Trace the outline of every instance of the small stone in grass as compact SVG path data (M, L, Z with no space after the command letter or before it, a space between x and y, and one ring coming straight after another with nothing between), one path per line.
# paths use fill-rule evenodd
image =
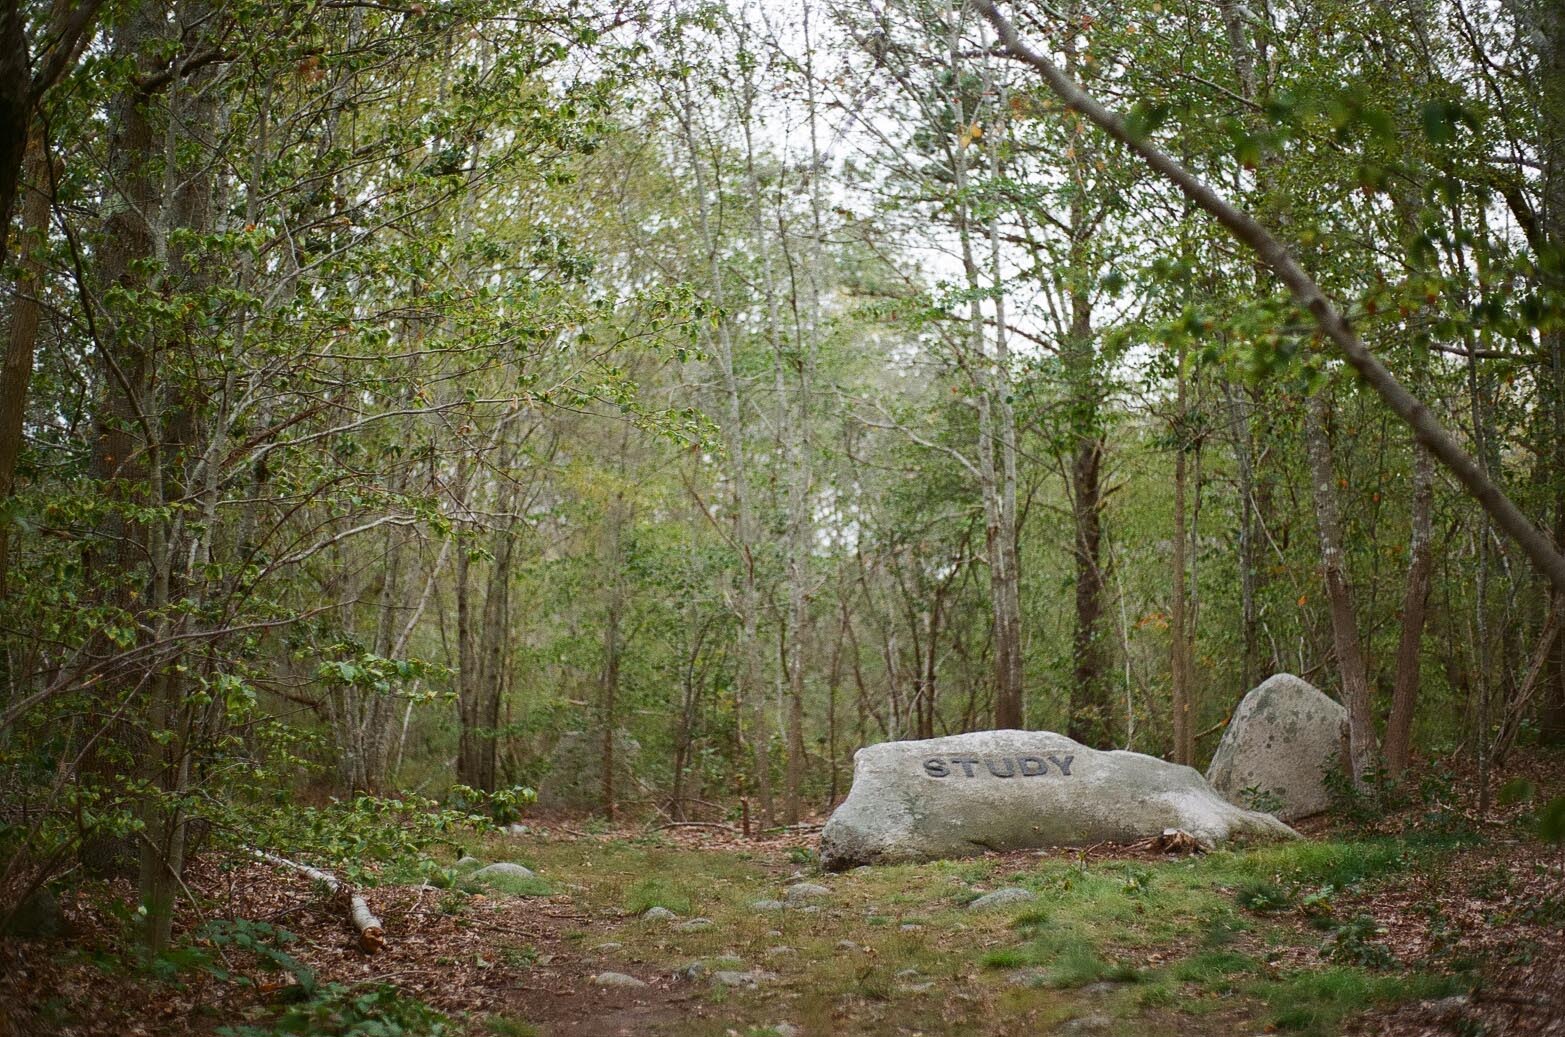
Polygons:
M825 897L830 895L830 889L818 884L806 882L799 882L788 887L785 892L785 899L791 903L800 903Z
M714 972L713 977L715 983L721 986L755 988L763 982L777 979L775 974L759 970L742 971L728 970Z
M462 872L475 871L483 867L482 862L476 858L471 856L463 856L456 861L453 867L455 871Z
M679 917L676 913L665 907L659 905L648 908L641 916L644 920L653 921L668 921L673 920Z
M751 902L749 906L753 910L758 912L781 911L787 906L781 901L773 899L759 899Z
M596 944L592 949L602 952L616 951L622 948L622 943L613 941Z
M768 947L764 953L768 957L779 957L789 955L796 953L795 949L789 946L783 945Z
M968 910L982 910L1028 902L1036 899L1036 894L1026 889L1019 887L1006 887L978 897L968 905Z
M846 951L854 951L859 949L859 945L855 942L847 939L843 939L836 944L836 949Z
M643 981L633 976L617 972L603 972L594 976L591 982L596 986L616 988L633 989L645 988L647 984Z
M697 960L689 963L676 970L675 975L682 980L693 981L701 978L709 971L704 962Z
M674 929L679 932L694 932L712 928L715 924L711 919L703 917L697 917L681 923L675 926Z

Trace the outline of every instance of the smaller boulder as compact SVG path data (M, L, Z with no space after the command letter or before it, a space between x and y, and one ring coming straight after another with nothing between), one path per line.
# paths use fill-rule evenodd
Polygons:
M600 973L592 977L591 981L594 986L628 989L640 989L648 986L646 982L628 974L613 971Z
M753 901L749 905L752 911L761 912L779 911L783 910L786 906L783 901L772 899L761 899Z
M1272 813L1285 822L1321 813L1331 805L1326 778L1333 766L1344 767L1348 759L1348 724L1346 708L1295 675L1276 674L1248 693L1237 707L1205 775L1214 790L1233 804Z
M676 913L665 907L659 905L648 908L641 916L643 920L650 921L658 921L663 922L675 920L679 917Z
M499 879L520 880L537 878L536 873L525 866L510 862L499 862L479 868L473 872L472 877L477 880L484 881L492 881Z
M716 924L710 918L698 917L686 921L674 926L675 931L682 932L696 932L711 928Z

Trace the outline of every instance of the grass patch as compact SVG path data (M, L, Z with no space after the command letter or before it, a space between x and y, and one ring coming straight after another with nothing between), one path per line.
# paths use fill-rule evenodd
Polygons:
M681 915L692 915L692 898L683 890L659 877L650 877L636 883L627 893L623 905L626 911L632 914L639 915L653 907L660 906Z
M1229 992L1235 989L1234 977L1261 972L1261 965L1248 955L1230 950L1204 951L1181 961L1170 970L1171 977L1178 981L1196 983L1204 989L1220 992Z
M1280 1030L1311 1035L1322 1035L1336 1031L1340 1022L1350 1014L1374 1006L1410 1000L1442 997L1466 991L1471 985L1464 977L1419 974L1393 975L1374 975L1358 969L1337 967L1315 972L1297 972L1277 980L1263 980L1246 986L1245 991L1265 1002L1271 1011L1271 1024Z
M554 889L550 883L537 875L521 876L505 874L491 874L480 879L469 876L461 881L460 887L469 892L490 892L521 897L539 897L553 895Z

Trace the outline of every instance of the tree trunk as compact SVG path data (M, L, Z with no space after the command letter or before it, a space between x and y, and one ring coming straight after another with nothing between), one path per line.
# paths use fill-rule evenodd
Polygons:
M27 391L31 373L41 310L38 296L42 289L43 265L39 254L45 248L52 195L47 150L40 136L30 145L25 163L26 192L22 207L20 274L10 308L11 317L3 369L0 373L0 503L9 498L14 489L14 479L23 441ZM9 568L9 524L0 522L0 601L6 600ZM0 251L0 265L5 255Z
M1421 649L1433 561L1432 546L1433 462L1427 451L1414 442L1413 447L1413 484L1409 564L1403 598L1401 630L1396 658L1391 707L1387 725L1384 752L1388 776L1399 778L1409 764L1412 728L1421 675Z
M1187 474L1185 434L1186 408L1185 350L1181 344L1178 348L1175 430L1174 515L1174 536L1172 556L1173 584L1170 614L1170 668L1172 691L1174 761L1188 766L1193 764L1193 742L1189 674L1189 645L1186 634L1186 582L1187 560L1186 493Z
M1307 401L1305 429L1321 555L1322 575L1327 597L1343 700L1349 716L1350 760L1354 780L1362 784L1374 768L1377 756L1376 740L1370 705L1370 691L1354 609L1352 588L1346 569L1335 476L1328 430L1329 406L1328 388L1322 387Z

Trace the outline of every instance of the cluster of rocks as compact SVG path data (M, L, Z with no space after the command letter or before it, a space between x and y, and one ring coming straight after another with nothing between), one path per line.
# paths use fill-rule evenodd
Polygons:
M1329 804L1326 775L1333 761L1347 760L1344 708L1296 676L1280 673L1249 693L1240 704L1205 777L1194 769L1136 752L1096 750L1052 731L999 730L868 746L856 752L851 792L829 819L821 835L820 860L829 869L965 856L988 851L1133 842L1179 831L1203 849L1228 843L1298 838L1285 822L1321 811ZM1013 898L1026 891L997 891Z

